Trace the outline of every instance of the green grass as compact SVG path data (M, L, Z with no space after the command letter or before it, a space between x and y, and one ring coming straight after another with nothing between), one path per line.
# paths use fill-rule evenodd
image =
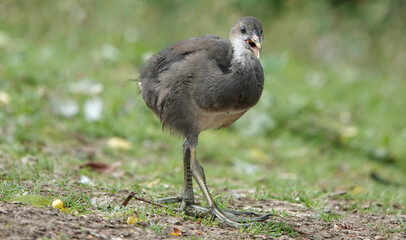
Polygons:
M270 222L266 224L255 224L243 230L248 232L252 235L263 235L271 237L279 237L283 235L286 235L290 237L295 237L298 235L297 234L292 227L283 222Z
M261 59L266 75L266 85L261 101L231 128L204 132L200 137L198 155L207 175L208 183L214 193L223 192L217 200L226 207L230 193L221 189L256 189L256 193L249 196L258 199L276 199L300 204L320 212L320 218L327 222L340 217L322 211L330 194L341 190L347 193L333 198L346 202L345 209L379 213L396 214L406 208L406 129L404 125L406 84L403 78L406 69L401 60L406 52L401 41L406 33L399 30L403 23L401 14L396 15L397 1L385 4L378 1L355 8L343 5L336 8L323 4L304 4L302 9L274 2L248 6L237 0L234 5L220 4L215 1L170 4L144 1L115 3L107 1L54 1L45 3L40 1L0 2L0 92L10 96L10 103L0 103L0 164L1 174L0 201L7 201L24 193L39 195L43 185L50 182L70 193L66 196L56 196L51 192L47 198L61 197L70 208L82 213L96 211L109 212L106 206L93 207L90 202L93 195L71 192L70 186L77 185L81 175L89 177L97 187L102 187L113 193L121 189L143 190L153 198L175 195L182 184L181 139L161 130L159 122L147 108L139 95L138 83L127 80L136 78L146 54L155 53L169 43L187 37L211 33L226 37L230 26L239 16L257 14L263 21L265 37ZM120 177L92 172L78 167L90 160L111 163L121 162L117 170L122 171ZM269 223L269 226L256 225L247 231L254 235L264 233L275 238L279 234L293 234L291 229L281 223ZM97 121L88 122L83 112L84 103L95 96L103 101L102 117ZM73 117L59 116L53 109L63 99L75 100L80 111ZM104 85L99 94L79 93L72 91L72 85L85 79ZM128 150L117 150L109 148L106 143L110 137L120 137L128 140L133 146ZM215 9L212 15L195 19L194 9ZM382 18L371 13L381 9L387 10L389 14ZM33 189L22 189L21 181L32 181ZM145 184L160 179L158 184L149 187ZM201 223L212 224L212 220L204 219ZM157 232L163 226L150 226ZM80 185L86 189L92 186Z

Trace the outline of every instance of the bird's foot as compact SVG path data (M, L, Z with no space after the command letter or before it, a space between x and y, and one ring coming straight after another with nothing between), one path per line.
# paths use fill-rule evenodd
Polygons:
M266 220L274 214L259 215L253 212L245 211L225 210L221 210L216 206L208 208L203 207L192 203L183 198L178 196L179 197L172 197L157 199L156 201L160 203L174 203L178 202L180 205L179 210L184 212L187 216L202 217L217 217L223 222L231 226L237 227L240 226L249 226L256 222L261 222Z
M161 203L179 203L179 211L181 211L185 212L185 214L190 216L195 214L189 212L188 207L190 206L194 206L194 200L192 199L187 199L181 196L177 196L175 197L170 197L157 199L156 202Z
M186 213L192 213L191 216L206 217L210 216L219 218L223 222L231 226L237 227L240 226L249 226L256 222L261 222L266 220L274 214L260 215L253 212L244 211L226 210L220 210L217 206L209 208L202 207L197 205L188 205Z

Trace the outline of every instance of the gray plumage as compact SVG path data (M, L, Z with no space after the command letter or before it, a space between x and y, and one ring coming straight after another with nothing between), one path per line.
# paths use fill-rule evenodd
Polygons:
M207 129L229 126L241 117L246 111L257 103L263 91L264 75L262 67L258 59L263 38L261 22L253 17L243 17L238 20L230 30L229 39L222 39L214 35L205 35L201 37L185 39L170 45L150 59L146 65L142 68L140 76L141 82L141 94L148 107L160 118L162 125L185 137L183 150L184 154L184 183L181 193L176 197L160 199L161 202L180 202L181 209L190 214L190 209L195 210L193 214L201 213L214 215L226 223L233 226L244 225L254 221L265 221L269 215L250 218L241 218L240 215L245 214L253 215L253 213L220 210L209 193L203 168L197 160L196 151L199 133ZM208 204L208 209L194 205L193 183L192 177L196 180Z
M211 35L206 35L198 38L190 38L172 44L156 55L143 67L140 76L142 87L141 94L147 105L154 113L158 115L163 125L170 128L186 137L192 132L199 132L211 127L224 127L233 123L251 107L257 103L263 90L264 78L262 66L256 56L248 52L244 62L233 60L234 50L230 40ZM261 23L253 18L246 18L246 28L262 31ZM207 115L216 115L216 113L224 113L224 117L216 118L209 122L211 118ZM230 37L237 35L231 30ZM234 31L241 31L237 26ZM253 33L246 32L247 37Z

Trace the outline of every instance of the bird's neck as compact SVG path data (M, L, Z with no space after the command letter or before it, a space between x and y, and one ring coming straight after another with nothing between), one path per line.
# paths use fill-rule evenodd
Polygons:
M236 104L235 106L239 108L247 108L251 107L256 104L260 97L263 89L264 75L262 67L259 61L252 52L245 48L236 48L233 54L233 58L228 77L229 77L229 81L227 81L230 86L225 88L233 92L234 96L238 96L238 98L234 100ZM242 49L240 51L237 49Z
M212 111L246 110L255 105L258 101L262 93L264 81L264 75L262 67L258 59L247 48L234 48L231 64L226 72L217 76L212 74L209 69L203 72L205 75L204 79L208 81L198 81L194 87L196 93L193 94L195 102L202 108ZM240 51L235 49L243 49ZM241 51L244 49L248 51ZM206 94L199 94L203 92Z
M232 65L236 65L239 68L243 67L247 67L249 68L255 63L257 59L253 53L249 50L246 47L245 42L238 40L234 40L233 42L232 40L233 54Z

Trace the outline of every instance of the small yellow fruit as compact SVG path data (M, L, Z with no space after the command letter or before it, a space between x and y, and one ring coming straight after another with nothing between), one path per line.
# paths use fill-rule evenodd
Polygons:
M127 218L127 224L132 225L136 224L139 220L137 219L139 218L131 216Z
M124 150L128 150L132 148L132 146L131 142L130 142L125 139L117 137L113 137L109 139L107 143L108 146L113 149Z
M52 206L52 207L56 209L60 209L64 208L64 204L63 203L60 199L57 199L53 201Z
M64 212L68 212L68 211L61 200L59 199L57 199L53 201L52 206L55 209L59 209L59 210Z

